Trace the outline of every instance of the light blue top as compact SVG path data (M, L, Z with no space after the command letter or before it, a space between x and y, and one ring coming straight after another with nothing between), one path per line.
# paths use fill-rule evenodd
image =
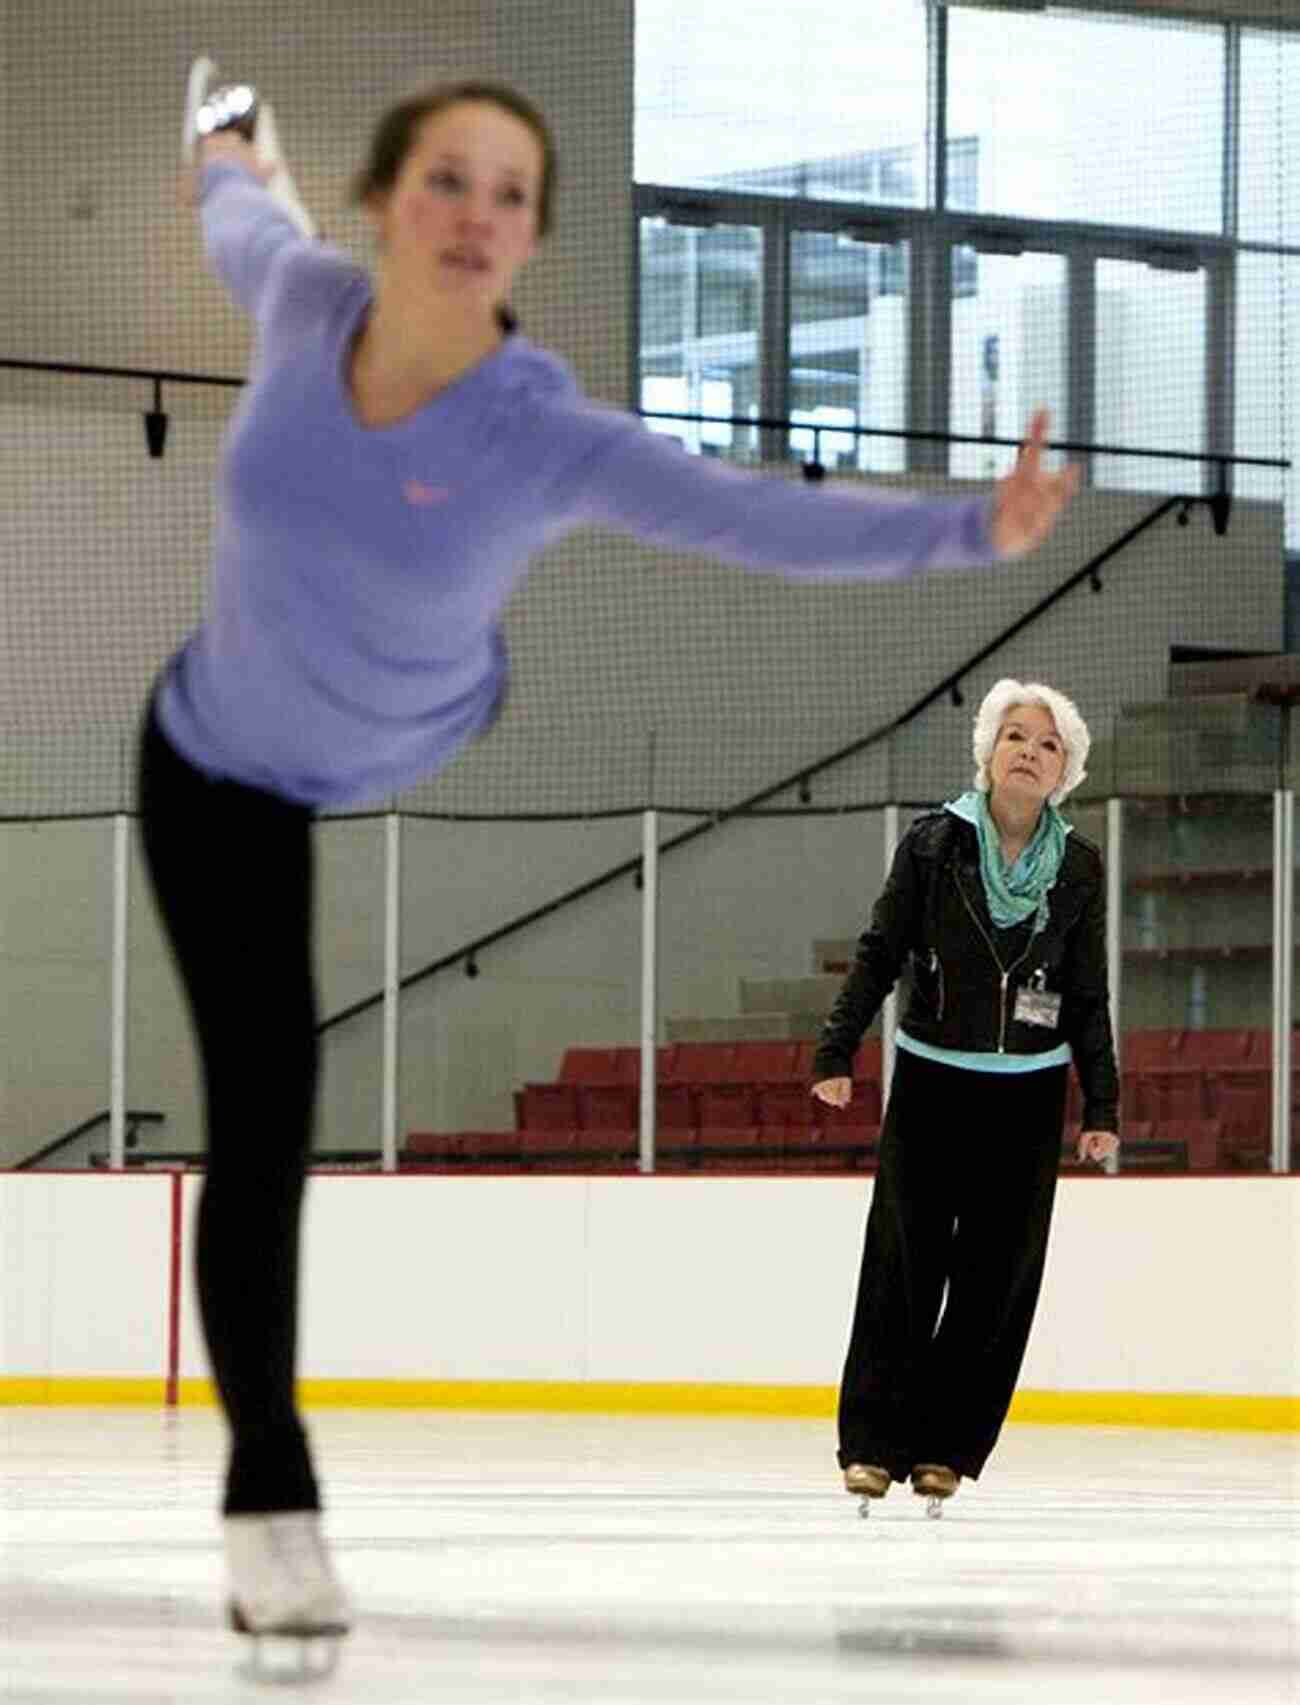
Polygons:
M1007 1053L954 1050L935 1046L913 1038L900 1028L896 1033L896 1044L902 1050L933 1062L963 1069L1003 1075L1018 1075L1070 1063L1073 1057L1070 1043L1064 1043L1046 1052L1020 1055Z
M812 486L697 459L629 414L587 402L566 365L518 335L409 417L383 428L364 428L354 412L347 379L350 350L372 298L368 273L336 249L304 238L249 171L222 161L201 171L201 215L208 261L257 324L253 369L225 440L217 487L217 523L206 618L165 670L157 710L167 737L194 766L317 807L380 799L431 774L492 721L508 676L501 615L533 557L572 528L607 524L647 541L801 579L882 581L992 561L991 498L950 499Z

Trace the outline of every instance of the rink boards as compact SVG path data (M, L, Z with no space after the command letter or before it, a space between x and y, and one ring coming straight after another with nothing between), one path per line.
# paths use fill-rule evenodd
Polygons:
M844 1178L410 1177L317 1174L308 1186L300 1370L308 1403L415 1404L829 1414L849 1321L871 1181ZM1300 1179L1062 1179L1043 1294L1014 1412L1020 1419L1281 1428L1300 1426ZM209 1400L189 1266L197 1176L12 1174L0 1175L0 1402L148 1402ZM259 1284L259 1251L249 1249L249 1285Z

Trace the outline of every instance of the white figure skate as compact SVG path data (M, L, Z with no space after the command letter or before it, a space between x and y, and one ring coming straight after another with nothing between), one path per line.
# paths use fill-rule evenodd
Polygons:
M878 1466L852 1463L843 1470L845 1490L859 1498L859 1515L865 1519L870 1515L871 1501L883 1498L890 1488L892 1478L888 1470Z
M331 1674L338 1663L339 1640L350 1631L352 1617L346 1596L332 1566L316 1511L299 1511L264 1515L237 1515L224 1518L223 1531L230 1587L229 1617L232 1628L253 1641L248 1672L255 1679L311 1680Z
M308 237L318 236L317 227L302 202L282 156L272 108L250 84L220 82L216 64L202 55L193 62L188 79L182 129L182 157L187 165L197 165L199 144L205 137L224 131L234 131L253 143L260 163L273 169L265 187L301 232Z

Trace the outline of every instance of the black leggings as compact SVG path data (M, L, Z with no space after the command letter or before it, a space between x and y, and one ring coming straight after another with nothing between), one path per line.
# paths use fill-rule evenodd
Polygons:
M218 1391L232 1433L224 1506L227 1515L320 1508L319 1492L294 1394L300 1216L316 1101L318 1058L312 955L312 811L237 783L210 780L179 756L163 734L150 707L141 743L139 789L143 841L148 870L190 1007L201 1056L206 1107L207 1171L199 1207L196 1258L201 1318Z
M1060 1065L1022 1075L994 1075L933 1063L899 1049L881 1142L880 1162L869 1214L855 1315L839 1401L839 1462L884 1466L901 1481L917 1463L943 1464L976 1479L996 1442L1015 1390L1041 1286L1060 1158L1067 1068Z

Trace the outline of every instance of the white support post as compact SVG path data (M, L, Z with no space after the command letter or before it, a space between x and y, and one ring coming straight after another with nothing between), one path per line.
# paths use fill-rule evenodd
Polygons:
M892 1081L897 1029L897 996L892 990L883 1003L881 1018L882 1050L882 1105L888 1098ZM892 867L900 837L900 811L898 805L890 804L883 809L883 848L884 872L886 881Z
M397 1170L399 1104L399 1054L401 918L401 816L390 811L385 818L386 840L382 1101L382 1171L391 1173Z
M1122 1021L1123 919L1124 874L1123 869L1123 800L1111 797L1107 802L1106 831L1106 953L1110 1015L1115 1044L1117 1063L1122 1054L1121 1025ZM1119 1169L1119 1153L1106 1163L1106 1172L1117 1173Z
M112 947L110 1015L111 1033L110 1058L110 1121L109 1163L112 1170L123 1170L125 1166L127 1071L128 928L129 900L130 819L124 812L114 816Z
M1273 942L1272 1069L1271 1167L1275 1174L1288 1171L1291 1143L1291 1102L1294 942L1294 789L1278 789L1274 794L1273 894L1274 898Z
M639 1118L639 1172L647 1174L655 1171L657 1034L658 836L658 811L651 809L643 812L642 906L641 1064Z

